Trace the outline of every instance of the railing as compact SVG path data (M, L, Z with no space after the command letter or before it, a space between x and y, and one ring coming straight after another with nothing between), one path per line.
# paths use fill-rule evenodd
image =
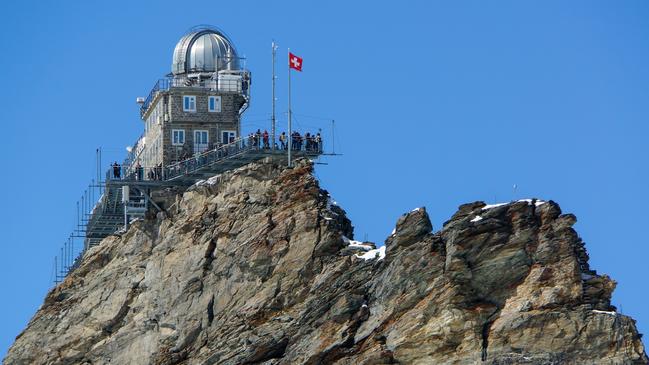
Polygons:
M163 168L162 166L120 165L114 165L106 172L106 181L120 180L127 181L170 181L191 174L208 166L247 152L253 152L262 154L283 153L287 152L288 146L287 142L277 145L274 153L271 147L271 141L260 136L253 135L245 138L238 138L227 144L198 153L191 157L183 159ZM292 141L292 151L312 156L321 155L323 147L322 140L308 139L295 137Z
M242 94L249 98L250 82L250 74L246 71L239 72L218 74L216 79L207 79L203 80L195 78L179 77L159 79L153 87L141 107L140 113L142 117L150 107L158 92L163 91L167 91L171 88L200 88L219 92L220 93L231 93Z

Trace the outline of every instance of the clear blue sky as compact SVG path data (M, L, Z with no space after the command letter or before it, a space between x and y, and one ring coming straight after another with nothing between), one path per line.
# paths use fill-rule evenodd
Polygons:
M328 158L330 165L318 167L318 177L353 220L358 237L383 242L399 215L418 206L426 206L437 230L461 203L479 200L491 202L530 197L553 199L579 218L576 228L585 241L594 268L620 282L612 302L637 320L642 333L649 332L647 278L649 203L647 162L649 155L649 1L448 1L376 2L328 1L324 2L108 1L104 2L6 1L0 3L1 76L0 108L3 136L0 151L2 203L0 273L0 358L42 302L50 284L53 257L73 227L77 200L95 172L95 149L102 145L107 159L120 157L142 131L134 98L146 95L156 80L169 72L174 44L190 26L203 23L218 25L232 37L253 74L253 101L243 125L248 128L265 127L270 113L270 42L274 37L280 45L278 93L280 114L286 111L286 46L304 58L304 72L294 77L294 109L302 130L325 122L305 115L336 119L338 158Z

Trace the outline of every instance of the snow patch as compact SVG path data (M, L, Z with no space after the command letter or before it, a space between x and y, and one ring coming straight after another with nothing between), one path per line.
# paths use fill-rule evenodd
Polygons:
M395 235L396 233L396 228L394 228L391 233L391 235Z
M477 222L483 219L482 217L478 215L479 216L477 216L472 219L471 218L471 222Z
M194 186L209 186L216 185L221 179L221 175L216 175L206 180L200 180L195 183Z
M503 206L508 204L510 203L496 203L498 204L493 204L484 206L482 209L482 210L486 210L501 206Z
M369 251L373 249L373 246L365 244L365 243L358 241L352 240L343 235L342 238L344 242L349 246L347 247L357 248L365 251Z
M361 255L357 254L355 255L356 257L364 259L365 261L373 259L376 259L378 255L378 261L383 260L385 257L385 246L382 246L381 248L375 249L370 250L365 253Z
M411 211L411 213L420 211L422 209L419 207L414 209Z
M482 210L486 210L510 204L511 203L496 203L498 204L493 204L487 205L482 208ZM531 199L521 199L516 201L517 202L527 202L529 206L530 205L531 205L533 200ZM537 207L546 203L546 201L540 200L536 200L535 205Z
M617 316L617 313L613 311L606 311L596 310L592 310L592 312L597 313L610 315L615 316Z

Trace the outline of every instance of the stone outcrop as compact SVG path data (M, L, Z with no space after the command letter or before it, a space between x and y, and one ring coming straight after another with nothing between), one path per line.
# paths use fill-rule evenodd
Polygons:
M168 201L166 212L147 220L135 222L126 233L111 236L87 253L81 265L47 295L45 302L9 351L4 364L481 364L647 364L647 358L633 319L616 312L609 302L616 282L591 270L582 241L572 227L577 218L562 213L557 203L532 200L492 206L479 202L463 205L439 231L434 233L425 208L419 208L402 216L385 242L385 255L361 256L348 248L354 230L344 211L334 204L315 179L309 162L303 162L291 170L268 163L253 164L198 185Z

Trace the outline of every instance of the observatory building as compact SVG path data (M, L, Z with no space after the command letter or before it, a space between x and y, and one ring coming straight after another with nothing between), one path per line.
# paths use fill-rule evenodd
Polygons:
M136 98L140 108L140 117L144 124L144 132L128 150L128 154L121 164L114 162L102 177L101 149L98 149L98 169L97 184L93 183L77 205L77 228L63 247L60 261L55 261L56 282L77 266L89 248L99 244L105 237L127 228L130 222L135 219L155 216L159 212L164 212L169 202L166 194L174 194L200 181L256 161L289 162L292 156L315 158L323 154L323 145L318 132L317 138L290 134L295 143L277 146L274 137L259 133L242 136L241 117L250 104L251 75L231 40L218 28L202 26L191 30L178 41L173 52L171 71L166 77L157 81L146 98ZM84 239L83 249L73 261L75 237ZM99 197L93 206L95 186Z
M156 83L147 98L137 98L141 105L140 116L144 124L144 133L130 152L129 159L133 166L141 166L147 168L164 167L194 155L234 141L241 135L240 118L250 103L250 72L242 67L244 60L240 58L232 41L221 31L212 27L202 27L194 29L180 39L174 49L170 74Z

